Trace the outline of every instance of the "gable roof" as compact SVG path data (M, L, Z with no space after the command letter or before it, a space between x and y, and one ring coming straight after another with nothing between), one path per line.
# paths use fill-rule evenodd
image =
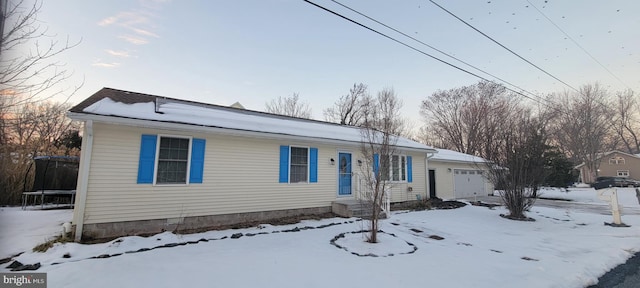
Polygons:
M142 121L147 125L162 127L176 124L182 127L190 127L200 129L258 133L276 138L286 136L300 138L357 143L361 142L361 128L315 120L298 118L230 107L190 101L108 88L104 88L70 109L68 116L75 120L101 120L133 125ZM399 137L395 146L431 153L436 153L434 149L428 146L403 137Z
M635 154L631 154L617 150L613 150L603 153L599 153L597 157L596 156L596 160L600 160L602 158L610 155L616 153L622 154L627 156L640 159L640 154L634 155ZM582 163L574 167L574 169L579 169L587 163L583 162Z
M487 161L483 158L476 156L455 151L452 150L436 148L437 152L434 156L428 159L443 162L450 162L471 163L486 163Z

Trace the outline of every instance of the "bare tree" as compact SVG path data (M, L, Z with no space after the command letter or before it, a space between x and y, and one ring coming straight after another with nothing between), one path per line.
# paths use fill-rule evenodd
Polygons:
M32 161L33 157L45 155L79 155L79 150L78 146L64 145L65 138L69 131L79 131L78 123L71 121L65 114L71 105L44 101L42 102L26 103L12 108L5 118L7 125L3 130L8 140L0 149L0 205L15 204L19 203L21 193L24 185L28 185L28 168Z
M559 106L562 111L551 124L550 128L555 142L570 158L575 163L584 162L591 174L583 176L585 182L591 182L596 178L599 164L598 158L599 154L613 148L607 141L610 134L612 110L608 100L607 91L597 84L582 85L578 92L566 92L555 95L560 102Z
M366 106L362 131L361 152L363 156L365 165L362 166L364 182L367 191L365 200L369 203L372 212L369 228L368 243L378 243L377 234L379 227L379 220L388 195L388 191L391 187L391 181L395 172L392 167L394 161L400 161L399 156L394 156L397 140L403 129L403 122L400 116L400 110L402 103L391 88L378 92L374 100Z
M357 84L354 84L347 95L343 95L333 106L324 110L323 113L326 121L338 123L343 125L362 126L365 120L365 110L368 105L372 101L372 97L368 93L366 85L361 83Z
M64 83L72 74L65 69L65 65L54 59L60 54L78 45L80 41L70 43L68 38L63 44L49 33L47 28L42 26L37 17L42 5L39 0L32 3L23 0L19 1L6 1L7 5L3 10L4 14L4 25L0 42L0 97L5 98L0 104L0 112L7 108L25 103L43 100L58 96L63 96L67 99L81 87L64 88Z
M503 86L492 82L481 81L473 85L433 93L429 98L423 101L421 108L421 112L426 122L431 138L441 139L443 147L464 153L489 158L493 157L497 133L503 130L508 118L515 105L514 99Z
M640 104L637 99L637 97L632 90L628 90L617 93L614 106L615 110L614 117L611 118L612 123L612 128L617 138L621 141L624 148L623 150L629 153L640 153Z
M421 126L417 133L416 137L418 142L434 147L451 150L455 149L450 143L442 138L436 133L431 128L428 124L424 124L426 125Z
M500 145L496 148L499 152L497 157L490 160L488 177L501 192L502 199L510 214L503 216L507 218L517 220L527 220L525 213L535 203L538 188L543 182L548 171L545 167L545 154L548 148L544 117L531 115L531 109L520 109L508 123L508 129L499 132Z
M271 101L266 103L265 108L267 112L277 114L289 116L293 117L304 118L310 119L312 113L311 109L308 104L300 101L298 93L294 93L291 97L280 97Z

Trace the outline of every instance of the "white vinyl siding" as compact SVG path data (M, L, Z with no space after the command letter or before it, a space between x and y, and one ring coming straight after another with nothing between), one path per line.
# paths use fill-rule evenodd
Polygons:
M234 136L152 129L100 123L94 123L94 141L84 219L85 224L212 215L320 207L330 207L337 197L337 166L330 163L330 159L336 157L337 151L354 150L354 146L341 146ZM142 134L181 136L206 139L203 184L186 186L164 185L137 185L137 174L140 149L140 138ZM318 182L313 185L282 185L279 181L279 153L275 153L282 144L294 147L318 147ZM393 185L392 202L416 200L415 193L425 195L424 153L406 154L413 156L413 183L398 183ZM363 157L353 153L354 164ZM412 192L407 191L412 186Z
M321 145L314 143L296 143L300 146L318 147L318 177L319 181L313 185L299 185L283 186L278 183L278 170L279 156L276 152L283 141L253 138L150 129L94 123L94 145L88 185L85 220L85 224L137 220L174 218L189 216L196 216L320 207L329 207L336 198L336 189L337 178L334 167L327 160L335 156L336 147ZM141 134L172 135L207 139L203 184L177 187L173 185L137 185L137 174Z
M398 182L388 182L388 184L391 188L391 202L400 202L417 200L417 194L421 199L425 199L426 195L425 153L405 153L400 159L404 159L405 179ZM406 156L412 156L412 182L408 183L406 180ZM399 169L401 176L402 174L402 165ZM402 160L398 161L402 164Z
M429 169L435 170L437 198L446 199L455 199L454 190L454 177L456 169L462 169L459 173L468 173L473 170L476 175L477 171L486 168L474 163L453 162L434 160L429 160ZM484 188L484 196L493 192L493 186L489 181L485 179Z

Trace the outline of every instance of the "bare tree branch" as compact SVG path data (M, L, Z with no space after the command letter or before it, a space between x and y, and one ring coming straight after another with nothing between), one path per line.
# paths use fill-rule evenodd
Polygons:
M598 175L599 161L597 161L599 154L613 148L613 144L606 141L610 139L611 123L610 119L612 112L609 102L608 92L597 84L591 84L580 87L579 92L574 93L570 92L555 95L556 99L560 102L559 106L562 111L551 124L550 130L554 137L555 143L564 150L575 163L584 162L590 172L590 175L583 175L585 182L592 182Z
M366 85L361 83L353 85L348 94L341 96L339 100L335 103L333 107L328 108L323 111L324 116L326 121L338 123L343 125L362 126L365 120L365 110L368 103L372 101L372 97L368 93Z
M2 101L4 108L8 108L30 102L40 101L63 95L67 99L77 91L81 85L70 88L62 87L72 74L65 68L65 64L54 59L59 55L80 44L81 40L72 43L68 38L62 43L55 39L55 35L49 35L47 28L40 25L37 19L38 14L42 6L42 2L38 1L30 4L23 0L19 1L9 1L5 11L5 19L4 32L0 41L0 97L11 99Z
M421 110L432 138L437 138L442 143L441 147L458 151L464 153L489 158L494 157L497 138L497 134L502 131L516 104L512 95L508 94L504 87L495 83L482 81L474 85L451 89L446 91L441 90L434 93L422 103Z
M294 93L291 97L279 97L279 98L266 103L265 108L267 112L277 114L300 118L305 118L310 119L312 113L311 109L308 104L300 101L298 93Z
M377 243L378 222L389 190L395 173L391 167L395 161L400 161L400 156L396 155L396 142L403 129L403 122L400 116L401 101L392 89L384 89L378 93L376 98L363 106L364 120L361 131L361 152L364 158L365 165L361 166L365 188L368 192L365 200L372 210L369 231L368 242Z

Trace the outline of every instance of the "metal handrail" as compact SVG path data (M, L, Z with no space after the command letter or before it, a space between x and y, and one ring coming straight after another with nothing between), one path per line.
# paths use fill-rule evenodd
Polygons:
M371 203L373 202L373 189L368 186L365 180L360 174L356 174L356 181L357 185L356 190L356 199L361 200L367 201ZM390 215L391 190L389 187L385 187L384 192L384 200L381 204L380 207L386 215Z

